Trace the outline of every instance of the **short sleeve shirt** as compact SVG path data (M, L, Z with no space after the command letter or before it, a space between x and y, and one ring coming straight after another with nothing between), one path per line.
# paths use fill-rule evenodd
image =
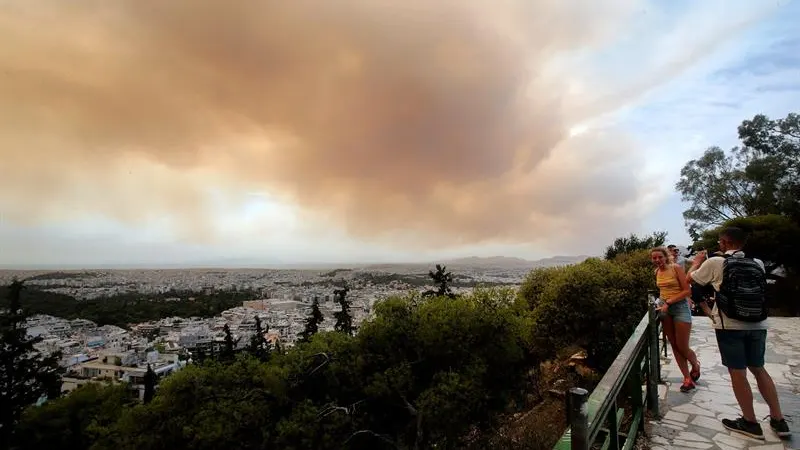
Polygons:
M715 291L719 291L722 283L723 273L723 267L725 258L719 256L715 256L708 259L696 270L690 272L691 280L701 285L706 285L711 284ZM712 311L715 320L714 329L739 330L760 330L768 328L767 320L759 322L746 322L728 318L723 312L718 309L716 302ZM734 257L744 257L744 253L740 251L729 251L725 253ZM764 263L758 259L754 259L761 268L765 270Z

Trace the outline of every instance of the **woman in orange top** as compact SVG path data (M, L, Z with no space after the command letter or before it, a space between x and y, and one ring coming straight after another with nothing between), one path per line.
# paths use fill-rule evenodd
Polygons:
M651 259L655 267L656 282L660 293L659 297L664 302L660 309L664 313L663 327L672 348L674 357L684 377L683 383L680 389L683 393L695 389L695 382L700 378L700 365L695 354L689 345L692 321L691 311L687 299L691 292L684 269L678 265L671 262L669 252L663 248L656 248L651 251ZM688 363L693 367L689 370Z

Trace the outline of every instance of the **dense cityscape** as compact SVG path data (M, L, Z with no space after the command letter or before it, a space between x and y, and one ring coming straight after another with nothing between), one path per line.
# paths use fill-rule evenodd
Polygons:
M59 294L81 301L102 301L120 296L145 296L162 295L160 302L194 302L199 295L213 296L223 293L240 292L243 299L240 304L209 317L160 317L155 320L115 325L97 323L82 317L68 319L45 314L37 314L28 318L25 324L28 336L39 338L36 348L44 354L60 353L62 367L66 368L61 392L68 392L89 382L126 382L144 396L144 377L149 367L161 378L181 369L200 355L218 353L225 344L226 328L240 350L246 346L259 327L270 346L292 347L299 339L315 298L323 318L318 330L331 332L334 328L334 316L342 307L335 301L334 290L347 285L350 314L355 328L370 316L376 302L391 296L429 288L432 281L425 265L396 265L387 265L362 268L306 270L248 269L83 270L47 272L43 271L0 271L0 284L6 285L14 279L23 279L28 289ZM478 258L457 261L453 267L457 270L451 284L454 292L466 292L477 286L518 286L531 268L573 263L585 257L559 257L535 262L505 258L489 260Z

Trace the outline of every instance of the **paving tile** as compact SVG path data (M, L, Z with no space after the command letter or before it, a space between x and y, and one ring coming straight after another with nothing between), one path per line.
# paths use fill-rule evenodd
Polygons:
M697 406L692 404L682 404L671 409L673 410L693 415L699 415L711 417L716 418L717 413L708 410Z
M663 419L669 420L677 422L682 423L688 422L689 418L689 414L679 412L670 410L663 417Z
M751 450L785 450L786 447L781 443L782 444L772 444L757 446L752 446L748 448Z
M703 416L697 416L691 421L691 425L693 425L717 431L723 432L727 432L727 429L723 426L721 422L715 418L711 418Z
M706 442L710 442L710 440L696 433L692 432L681 432L677 437L677 439L689 441Z
M660 421L650 421L652 448L716 450L745 450L749 449L780 450L797 446L796 440L781 442L769 427L768 421L761 422L766 441L756 440L727 431L719 421L723 418L735 418L741 414L730 385L730 377L726 368L721 365L713 329L707 321L697 320L693 326L691 345L701 362L702 374L695 391L689 394L679 393L679 387L682 377L670 353L669 358L662 358L662 373L666 383L659 386L660 412L664 415ZM793 411L800 411L800 359L800 318L770 318L770 329L768 337L765 367L775 382L784 409L789 415ZM749 380L754 393L754 408L758 418L768 414L769 409L759 394L754 376L750 375Z
M741 450L736 447L730 446L725 444L717 443L716 442L716 446L721 450Z
M673 441L673 445L675 446L688 448L699 449L711 449L715 444L702 442L686 441L675 438Z
M723 444L733 448L742 449L747 448L750 444L746 441L730 435L726 433L719 433L713 437L713 441L719 445Z
M669 420L662 419L661 424L668 424L683 430L687 429L689 425L685 424L686 423L677 422Z

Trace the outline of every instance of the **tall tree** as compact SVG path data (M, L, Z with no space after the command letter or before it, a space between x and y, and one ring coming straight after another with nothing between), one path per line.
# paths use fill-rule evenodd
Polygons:
M445 266L437 264L435 265L436 271L429 271L429 276L436 287L436 290L428 290L423 293L424 296L444 296L454 298L455 294L451 290L450 285L453 281L452 273L447 271Z
M151 402L155 394L155 389L157 380L157 376L153 370L149 363L144 378L144 388L143 401L146 405Z
M334 327L335 331L346 333L344 334L352 335L354 330L352 316L350 310L351 303L347 297L350 289L346 282L342 282L342 287L334 290L334 298L336 303L340 305L341 310L334 313L334 317L336 320Z
M58 366L60 355L56 353L48 356L41 354L34 346L42 338L28 338L23 323L29 315L22 309L20 299L23 283L15 279L8 288L8 309L0 312L0 406L0 448L8 448L13 431L24 409L42 398L54 399L60 395L62 369Z
M605 260L611 260L621 254L631 253L636 251L648 249L664 245L667 237L667 233L662 231L655 232L648 236L640 237L634 233L629 236L617 238L612 244L606 248L605 255Z
M319 331L319 325L325 320L319 307L319 301L318 297L314 297L310 313L306 320L305 327L300 336L300 340L304 342L308 342L312 336Z
M266 329L263 328L261 320L258 316L255 316L255 322L256 328L254 333L251 337L247 352L261 361L265 362L269 359L270 353L269 344L263 335L269 330L269 326L267 325Z
M224 342L222 350L220 354L220 359L223 361L230 362L234 360L235 356L236 348L240 338L238 339L234 339L231 331L229 326L227 324L223 327L224 337Z
M774 200L778 214L789 216L796 222L800 223L800 114L790 113L785 118L773 120L764 115L757 115L751 120L745 120L738 128L738 135L745 148L755 155L745 168L747 177L757 183L761 198Z
M727 153L718 147L711 147L698 159L689 161L681 170L681 175L676 187L683 200L691 204L683 214L687 228L693 239L698 240L702 231L718 226L729 220L749 216L777 214L793 217L795 221L800 220L800 141L800 115L790 113L785 119L771 120L763 115L757 115L751 120L744 120L737 130L743 146L733 148Z

